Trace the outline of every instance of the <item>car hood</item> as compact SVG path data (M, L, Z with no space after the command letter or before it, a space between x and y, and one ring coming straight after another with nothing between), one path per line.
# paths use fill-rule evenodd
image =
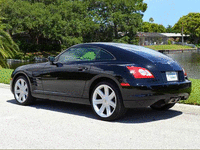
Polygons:
M17 68L16 67L16 71L21 70L34 71L42 68L49 62L44 62L46 63L42 63L30 64L21 66Z

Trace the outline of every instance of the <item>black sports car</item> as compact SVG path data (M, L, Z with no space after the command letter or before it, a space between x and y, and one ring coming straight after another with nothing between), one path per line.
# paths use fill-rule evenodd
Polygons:
M49 62L36 64L27 65L19 67L12 73L11 90L17 102L22 105L27 105L34 102L35 98L39 98L77 103L86 104L91 105L96 115L103 120L113 120L118 118L125 114L127 108L144 107L150 106L152 109L161 110L166 110L174 106L177 101L188 99L191 91L191 81L189 81L183 68L175 61L163 54L153 50L138 46L128 44L114 43L88 43L72 46L57 56L55 57L49 57Z

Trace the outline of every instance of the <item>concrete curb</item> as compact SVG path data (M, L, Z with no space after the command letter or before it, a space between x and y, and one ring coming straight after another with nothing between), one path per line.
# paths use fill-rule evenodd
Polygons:
M8 84L0 83L0 88L4 88L9 89L10 87L10 85Z

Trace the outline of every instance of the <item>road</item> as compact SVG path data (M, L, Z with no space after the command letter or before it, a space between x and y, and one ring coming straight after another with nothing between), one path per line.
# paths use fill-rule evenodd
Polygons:
M151 110L150 108L134 109L129 110L124 118L113 122L99 121L94 115L90 106L43 100L38 100L37 103L31 106L21 106L16 103L13 96L10 91L8 86L1 84L0 87L0 149L73 149L77 148L86 149L86 148L93 149L101 148L102 149L150 149L200 149L200 106L195 106L180 104L176 104L171 110L162 112Z

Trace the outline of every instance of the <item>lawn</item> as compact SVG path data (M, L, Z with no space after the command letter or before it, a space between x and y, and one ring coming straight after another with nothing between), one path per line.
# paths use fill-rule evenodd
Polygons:
M184 101L180 101L180 103L191 104L196 105L200 105L200 79L190 79L192 82L192 91L190 96L188 100ZM12 73L13 69L0 69L0 83L2 83L9 84L10 82L10 77Z
M189 49L193 48L189 46L175 45L152 45L150 46L145 46L145 47L156 50L179 50Z
M13 71L13 69L4 69L0 68L0 83L10 84L10 78Z
M192 91L190 96L188 100L184 101L180 101L180 103L190 104L199 105L200 105L200 79L190 79L188 80L192 81Z

